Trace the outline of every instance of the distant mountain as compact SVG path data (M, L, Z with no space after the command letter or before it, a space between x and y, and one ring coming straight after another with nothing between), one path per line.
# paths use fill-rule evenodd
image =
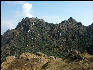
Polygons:
M86 51L90 54L93 54L93 22L91 25L87 26L82 25L82 23L81 22L77 22L76 20L71 17L67 20L65 20L58 24L55 24L46 22L42 19L35 18L31 18L25 17L27 18L23 18L21 22L19 22L15 29L9 30L8 30L2 35L1 36L1 61L3 62L7 56L15 55L17 57L21 54L25 52L31 52L33 53L38 52L42 52L48 55L52 55L58 57L67 58L71 51L77 51L78 53L82 53Z

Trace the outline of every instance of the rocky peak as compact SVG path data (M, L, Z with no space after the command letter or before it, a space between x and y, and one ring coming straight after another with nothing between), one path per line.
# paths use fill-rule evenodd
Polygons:
M77 22L78 27L79 26L83 24L81 22Z
M76 20L71 17L67 20L71 23L76 23Z
M65 20L61 22L63 24L68 26L70 24L76 24L78 22L76 20L71 17L67 20Z
M93 23L90 25L93 26Z

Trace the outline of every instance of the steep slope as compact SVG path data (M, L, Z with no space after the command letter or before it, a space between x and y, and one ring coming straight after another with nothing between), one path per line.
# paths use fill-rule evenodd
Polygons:
M31 52L33 53L38 52L42 52L48 55L53 55L53 56L65 58L68 57L71 51L78 51L80 53L87 51L89 52L87 53L93 54L93 50L92 52L93 46L93 24L90 24L92 25L85 27L87 26L83 26L81 22L77 22L76 20L71 17L67 20L65 20L58 24L48 23L46 22L42 19L35 18L31 18L25 17L27 18L23 18L21 22L19 22L16 28L11 30L8 30L2 35L1 44L2 42L1 47L2 45L1 50L1 58L2 62L4 61L7 56L15 55L17 57L21 54L25 52Z

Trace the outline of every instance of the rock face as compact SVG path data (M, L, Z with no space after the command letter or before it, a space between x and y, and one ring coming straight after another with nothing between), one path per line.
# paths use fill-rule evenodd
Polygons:
M13 56L9 56L5 59L7 60L1 64L1 70L92 70L93 68L93 60L89 60L92 59L93 59L93 56L90 55L86 53L82 55L84 58L84 59L77 61L67 62L68 59L64 60L61 58L56 58L52 56L48 56L40 52L38 53L34 53L36 54L26 52L24 53L22 53L19 58L14 58Z
M7 56L14 56L19 57L22 53L27 52L35 53L38 52L42 52L50 56L51 55L56 57L65 58L69 56L71 51L73 50L74 51L76 50L80 52L81 53L85 52L86 50L89 54L93 54L93 24L89 26L83 26L81 22L77 22L76 20L71 17L67 20L63 21L62 22L58 24L48 23L46 22L42 19L35 18L31 18L25 17L27 18L23 18L21 22L19 22L15 29L9 30L8 30L2 35L1 36L1 61L3 62Z

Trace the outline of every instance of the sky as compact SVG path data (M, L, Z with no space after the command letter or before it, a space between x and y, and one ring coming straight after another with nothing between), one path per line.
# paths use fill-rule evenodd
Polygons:
M47 22L52 23L56 24L54 23L59 23L65 20L69 19L69 17L73 17L76 21L81 22L83 22L81 23L85 26L91 25L93 22L93 1L1 1L1 34L4 34L5 31L9 29L14 29L23 18L27 17L31 18L33 17L37 17L41 19L43 19Z

